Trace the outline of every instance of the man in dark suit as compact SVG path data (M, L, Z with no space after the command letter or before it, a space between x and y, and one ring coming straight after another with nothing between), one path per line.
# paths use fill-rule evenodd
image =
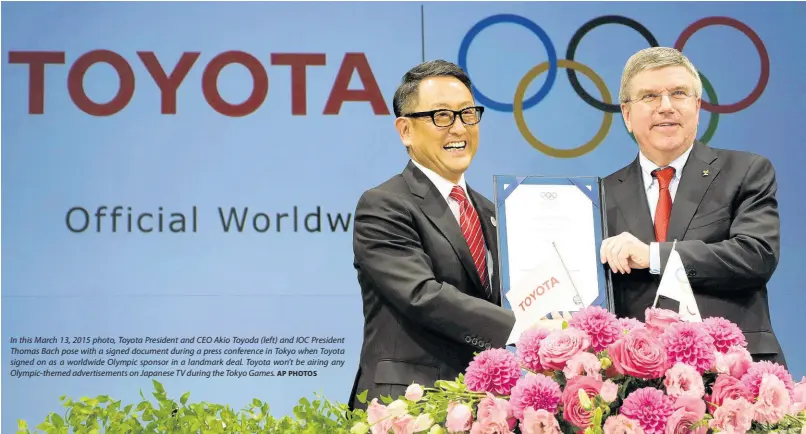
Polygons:
M365 322L360 364L349 402L350 408L365 408L354 397L368 389L367 402L382 395L398 398L412 382L431 388L438 379L453 380L466 369L476 352L495 347L504 347L515 322L513 313L501 305L494 204L466 185L464 175L477 150L482 107L475 106L470 80L459 66L439 60L422 63L406 73L394 97L395 126L410 158L402 172L362 194L354 216L354 263L362 293Z
M642 50L629 59L623 74L620 96L623 117L629 131L633 133L641 152L632 163L610 175L603 181L606 194L608 236L601 246L601 258L613 271L614 296L617 315L644 319L645 308L651 307L674 241L693 291L702 318L721 316L737 324L745 334L749 351L755 360L771 360L785 365L785 357L771 325L766 284L777 267L779 256L779 218L776 196L777 187L774 169L769 160L754 154L708 147L695 140L702 92L702 85L696 69L682 53L670 48L657 47ZM678 307L673 300L661 298L657 306L677 311Z

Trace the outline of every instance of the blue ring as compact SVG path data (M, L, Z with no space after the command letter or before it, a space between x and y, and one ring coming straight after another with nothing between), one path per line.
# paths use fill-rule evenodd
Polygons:
M532 21L521 16L510 14L500 14L487 17L480 21L470 29L463 39L459 50L458 61L460 67L469 75L466 65L467 55L470 44L477 35L485 28L498 23L510 23L522 25L535 34L541 41L547 50L549 66L545 83L535 95L524 101L523 106L524 110L531 108L545 98L553 85L558 71L556 51L548 35L542 28ZM503 112L513 112L513 104L495 101L485 96L477 87L472 85L474 93L481 104L495 110Z

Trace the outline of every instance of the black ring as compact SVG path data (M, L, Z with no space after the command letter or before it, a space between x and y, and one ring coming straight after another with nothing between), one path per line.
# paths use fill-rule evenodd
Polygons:
M651 47L658 47L659 43L651 32L641 24L634 20L623 16L611 15L606 15L594 19L586 23L579 28L572 37L569 43L565 58L569 60L574 60L574 54L582 38L590 31L599 26L607 24L620 24L632 28L641 34L647 41ZM570 67L566 69L570 83L577 94L588 104L602 111L607 112L616 113L620 112L620 104L608 104L596 99L588 93L581 85L576 75L576 71Z

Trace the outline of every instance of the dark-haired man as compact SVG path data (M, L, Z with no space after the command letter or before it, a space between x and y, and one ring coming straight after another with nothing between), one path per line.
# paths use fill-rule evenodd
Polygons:
M354 263L362 293L365 319L364 336L359 368L350 398L350 408L363 407L354 397L368 389L367 401L383 394L398 398L412 382L429 387L438 379L454 380L466 368L476 352L495 347L504 347L515 322L514 314L501 306L500 282L497 273L497 246L493 203L465 185L464 174L477 151L482 107L475 105L470 80L461 68L450 62L438 60L420 64L406 73L394 97L395 126L410 158L403 171L361 195L355 213L354 236Z

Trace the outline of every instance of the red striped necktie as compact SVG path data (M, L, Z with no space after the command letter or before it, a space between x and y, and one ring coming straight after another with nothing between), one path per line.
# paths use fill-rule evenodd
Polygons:
M458 186L454 186L449 196L460 204L460 224L463 235L466 240L472 256L483 286L488 295L490 294L489 282L486 258L486 250L478 214L468 199L463 189Z

